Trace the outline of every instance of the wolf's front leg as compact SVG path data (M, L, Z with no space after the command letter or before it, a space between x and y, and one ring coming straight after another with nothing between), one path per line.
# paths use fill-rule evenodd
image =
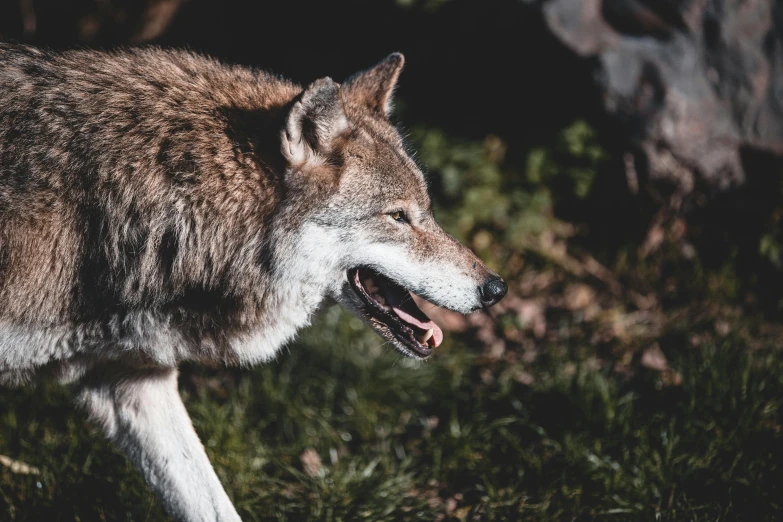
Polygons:
M113 367L95 369L85 380L78 399L113 442L122 448L143 474L147 482L162 500L169 514L176 520L185 522L206 521L236 521L240 519L217 477L195 432L177 389L177 371L173 369L160 369L132 370Z

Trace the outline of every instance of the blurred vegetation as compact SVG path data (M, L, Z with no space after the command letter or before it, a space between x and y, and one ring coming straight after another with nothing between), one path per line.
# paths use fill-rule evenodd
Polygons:
M748 153L749 183L725 195L696 192L673 206L667 188L629 179L613 128L593 111L588 83L576 81L585 67L553 44L519 2L407 1L314 3L300 21L303 40L280 49L278 33L258 30L257 17L216 15L212 1L185 2L160 41L165 45L187 45L231 60L262 65L306 82L318 74L349 73L398 48L410 58L400 90L399 119L412 126L408 140L429 177L437 219L510 282L509 296L488 313L464 317L432 311L447 330L445 343L426 364L402 359L345 311L330 307L276 362L253 370L184 368L179 383L195 426L243 520L629 520L778 520L783 518L783 412L783 329L780 324L783 194L778 160ZM0 520L164 520L166 516L133 467L72 409L69 389L44 382L35 389L5 390L0 395ZM288 19L303 8L280 2L268 7L271 19ZM30 41L70 46L69 36L41 30ZM93 43L112 45L111 31L101 30ZM224 12L243 13L240 2L227 2ZM38 11L39 27L47 27L45 11ZM516 81L520 69L529 75L523 86ZM346 46L356 50L349 59L339 51ZM348 24L352 12L366 23Z

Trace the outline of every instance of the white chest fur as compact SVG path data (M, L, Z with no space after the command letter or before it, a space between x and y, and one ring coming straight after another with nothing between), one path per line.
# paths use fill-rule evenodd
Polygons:
M274 269L270 288L265 300L263 319L258 328L244 335L238 336L232 341L232 348L241 363L249 365L270 360L284 345L292 340L300 329L310 324L311 318L329 292L331 286L340 284L340 276L338 240L336 232L312 223L307 223L296 233L281 239L274 244Z

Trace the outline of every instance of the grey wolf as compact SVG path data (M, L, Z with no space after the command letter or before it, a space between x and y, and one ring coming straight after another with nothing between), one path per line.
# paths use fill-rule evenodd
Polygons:
M177 367L183 360L222 365L251 365L268 361L303 327L326 299L336 300L358 315L402 354L425 359L441 342L444 334L412 301L411 292L445 308L466 313L490 306L506 294L506 284L435 222L423 174L407 153L400 135L389 119L392 96L404 59L397 53L340 84L325 77L304 88L263 71L228 65L187 52L141 49L114 52L76 51L55 53L20 45L0 44L0 384L17 385L46 377L77 384L77 402L138 467L174 519L188 521L240 519L211 467L177 392Z

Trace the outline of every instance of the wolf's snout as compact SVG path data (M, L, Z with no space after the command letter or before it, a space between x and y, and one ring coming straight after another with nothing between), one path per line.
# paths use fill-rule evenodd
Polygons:
M483 285L479 287L479 291L482 303L485 307L489 307L500 301L507 293L508 287L504 280L500 278L490 280Z

